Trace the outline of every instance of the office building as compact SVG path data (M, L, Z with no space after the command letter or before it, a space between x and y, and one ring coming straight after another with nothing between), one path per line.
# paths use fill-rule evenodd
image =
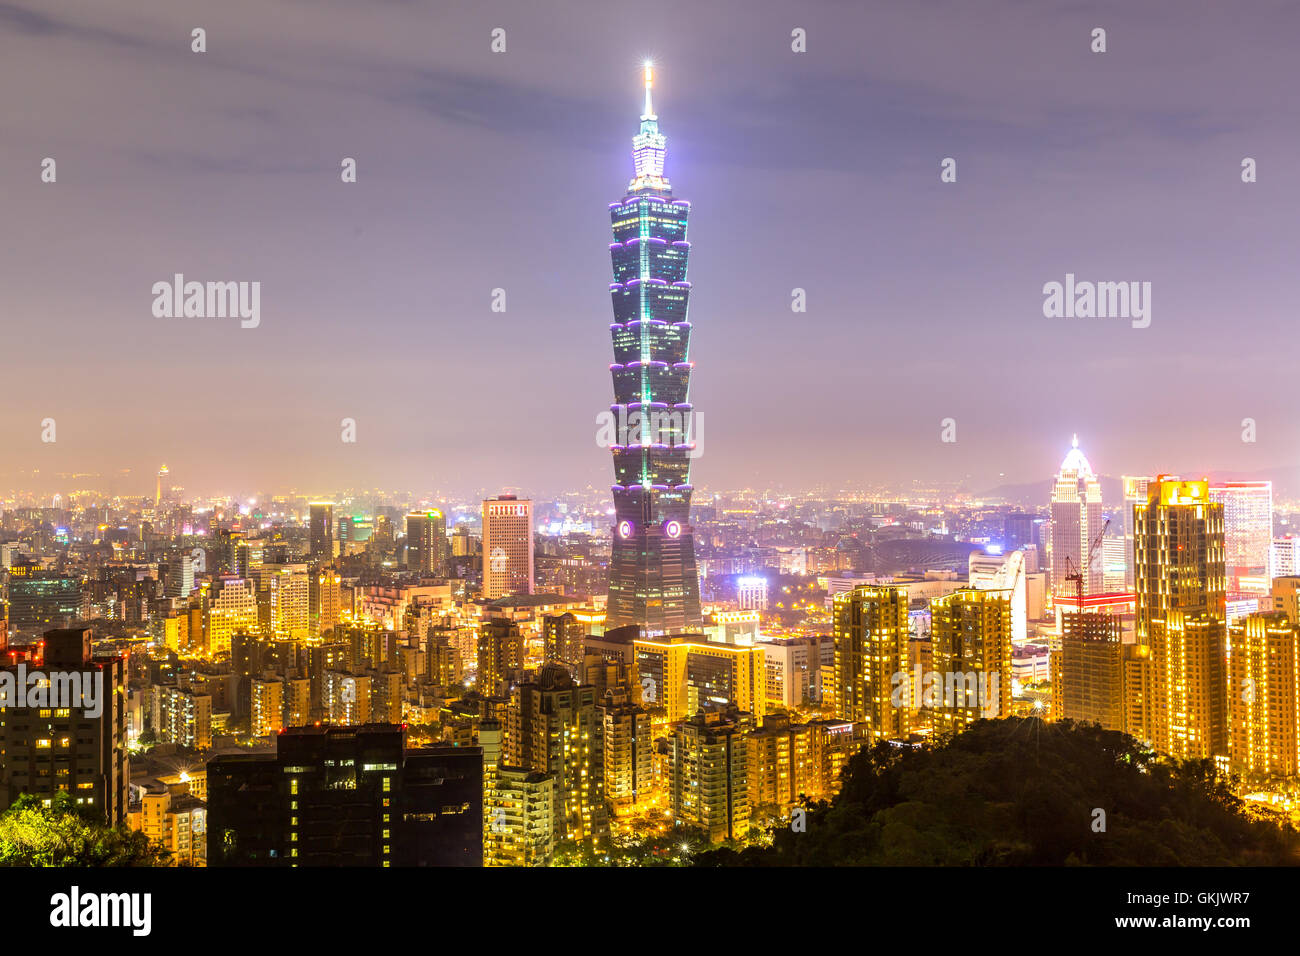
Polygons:
M518 499L512 495L502 495L482 503L483 539L483 598L489 602L513 594L532 594L534 584L534 553L532 501Z
M373 724L359 727L308 727L288 729L276 736L277 753L220 755L208 763L208 861L210 866L480 866L483 861L483 752L477 747L439 746L406 750L401 726Z
M1076 594L1077 582L1067 580L1067 574L1082 573L1083 594L1095 594L1103 591L1103 570L1100 558L1089 560L1090 548L1103 529L1101 488L1097 477L1074 436L1070 451L1062 462L1054 485L1050 503L1051 527L1051 582L1053 595Z

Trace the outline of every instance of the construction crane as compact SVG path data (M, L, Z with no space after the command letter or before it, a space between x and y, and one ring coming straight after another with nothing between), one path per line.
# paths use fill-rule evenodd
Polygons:
M1073 570L1069 555L1065 556L1066 570L1065 581L1074 581L1076 586L1076 613L1082 613L1083 583L1083 575L1088 570L1110 524L1110 519L1106 518L1101 530L1092 541L1085 556L1081 567Z

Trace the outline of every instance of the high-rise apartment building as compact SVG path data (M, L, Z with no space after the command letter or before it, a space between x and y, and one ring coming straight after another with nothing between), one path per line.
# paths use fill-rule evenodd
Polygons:
M533 681L520 685L512 695L506 739L509 764L549 775L554 779L556 840L592 844L604 840L609 832L603 769L603 717L592 686L576 684L563 664L544 664Z
M749 799L749 747L746 737L754 725L752 716L735 708L714 705L682 722L668 738L670 778L669 787L674 818L680 823L703 830L712 842L741 838L748 832L751 810Z
M1225 613L1226 588L1224 554L1223 504L1211 501L1207 480L1185 481L1161 476L1148 485L1148 501L1135 506L1136 641L1151 648L1151 740L1156 750L1183 759L1227 756L1226 620Z
M909 667L909 601L906 587L864 585L834 596L835 683L835 714L842 719L867 724L872 742L900 737L910 730L909 714L914 705L910 693L912 677ZM900 697L895 691L902 683L909 692Z
M482 505L483 539L483 597L489 601L513 594L532 594L534 584L534 549L532 501L518 499L512 495L502 495L496 498L485 500Z
M634 176L622 201L609 204L614 240L610 247L614 281L610 285L614 319L612 326L614 404L609 407L619 429L613 441L615 523L609 570L607 628L637 625L645 636L700 630L701 622L699 587L690 518L690 466L697 438L696 413L688 397L692 364L689 358L690 323L687 318L690 284L686 277L690 245L686 237L690 203L673 198L670 184L663 174L666 142L651 104L652 70L645 66L645 106L638 135L633 140Z
M203 749L212 747L212 698L210 694L202 693L193 689L168 686L158 686L153 689L152 699L153 723L158 742L171 743L190 748Z
M329 633L339 622L342 609L341 575L333 565L325 565L316 569L309 577L308 608L308 628L310 637L317 638Z
M1155 479L1148 476L1122 476L1123 511L1122 518L1125 543L1125 561L1126 565L1125 582L1125 590L1131 590L1135 585L1134 530L1134 506L1139 503L1145 503L1148 499L1148 484Z
M1300 627L1281 612L1267 612L1250 615L1228 626L1228 713L1230 766L1233 772L1255 780L1270 777L1295 777L1300 771L1300 750L1296 739L1300 728Z
M522 669L525 658L525 639L518 625L504 620L487 620L480 625L477 646L477 684L479 692L486 697L500 694L513 675Z

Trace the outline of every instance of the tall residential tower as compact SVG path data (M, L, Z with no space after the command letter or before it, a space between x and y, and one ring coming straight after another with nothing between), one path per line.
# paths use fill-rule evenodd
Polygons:
M689 523L693 409L688 396L690 379L687 264L690 246L686 239L689 202L673 198L670 185L663 173L665 145L651 102L652 67L645 65L645 106L639 134L633 140L634 177L623 200L609 205L615 242L610 245L614 281L610 286L614 318L611 327L615 362L610 366L615 396L611 411L620 426L613 450L615 522L610 569L606 628L637 624L645 637L698 629L702 626L692 527Z

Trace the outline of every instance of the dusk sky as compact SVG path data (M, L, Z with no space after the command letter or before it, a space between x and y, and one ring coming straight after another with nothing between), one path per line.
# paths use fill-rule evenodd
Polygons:
M609 452L597 446L595 416L610 405L609 203L625 193L642 100L641 61L656 61L656 103L675 195L691 201L692 399L706 426L694 483L708 489L967 480L972 490L1048 477L1077 433L1093 465L1104 474L1221 470L1267 475L1300 465L1295 379L1300 346L1292 332L1300 241L1300 111L1294 74L1300 11L1291 3L792 2L442 2L291 0L0 1L0 491L78 487L55 473L133 473L116 491L150 494L159 462L189 491L242 493L364 485L458 494L512 487L540 496L613 481ZM244 330L237 319L155 318L151 286L180 272L197 281L261 281L261 326ZM1042 286L1070 273L1082 280L1152 283L1151 327L1135 330L1128 320L1044 318ZM342 158L358 160L358 183L340 182ZM1089 52L1092 28L1106 28L1107 53ZM940 183L942 158L957 159L957 183ZM357 444L340 441L340 419L357 420ZM1258 183L1242 183L1242 158L1258 161ZM207 53L191 53L192 28L207 30ZM57 183L40 182L43 158L57 160ZM492 28L506 29L507 52L490 52ZM955 418L957 442L940 442L940 421ZM807 53L791 52L793 28L807 30ZM506 289L507 312L490 311L492 289ZM41 442L42 419L57 420L57 442ZM806 289L807 313L791 312L793 288ZM1241 441L1245 417L1256 420L1258 442Z

